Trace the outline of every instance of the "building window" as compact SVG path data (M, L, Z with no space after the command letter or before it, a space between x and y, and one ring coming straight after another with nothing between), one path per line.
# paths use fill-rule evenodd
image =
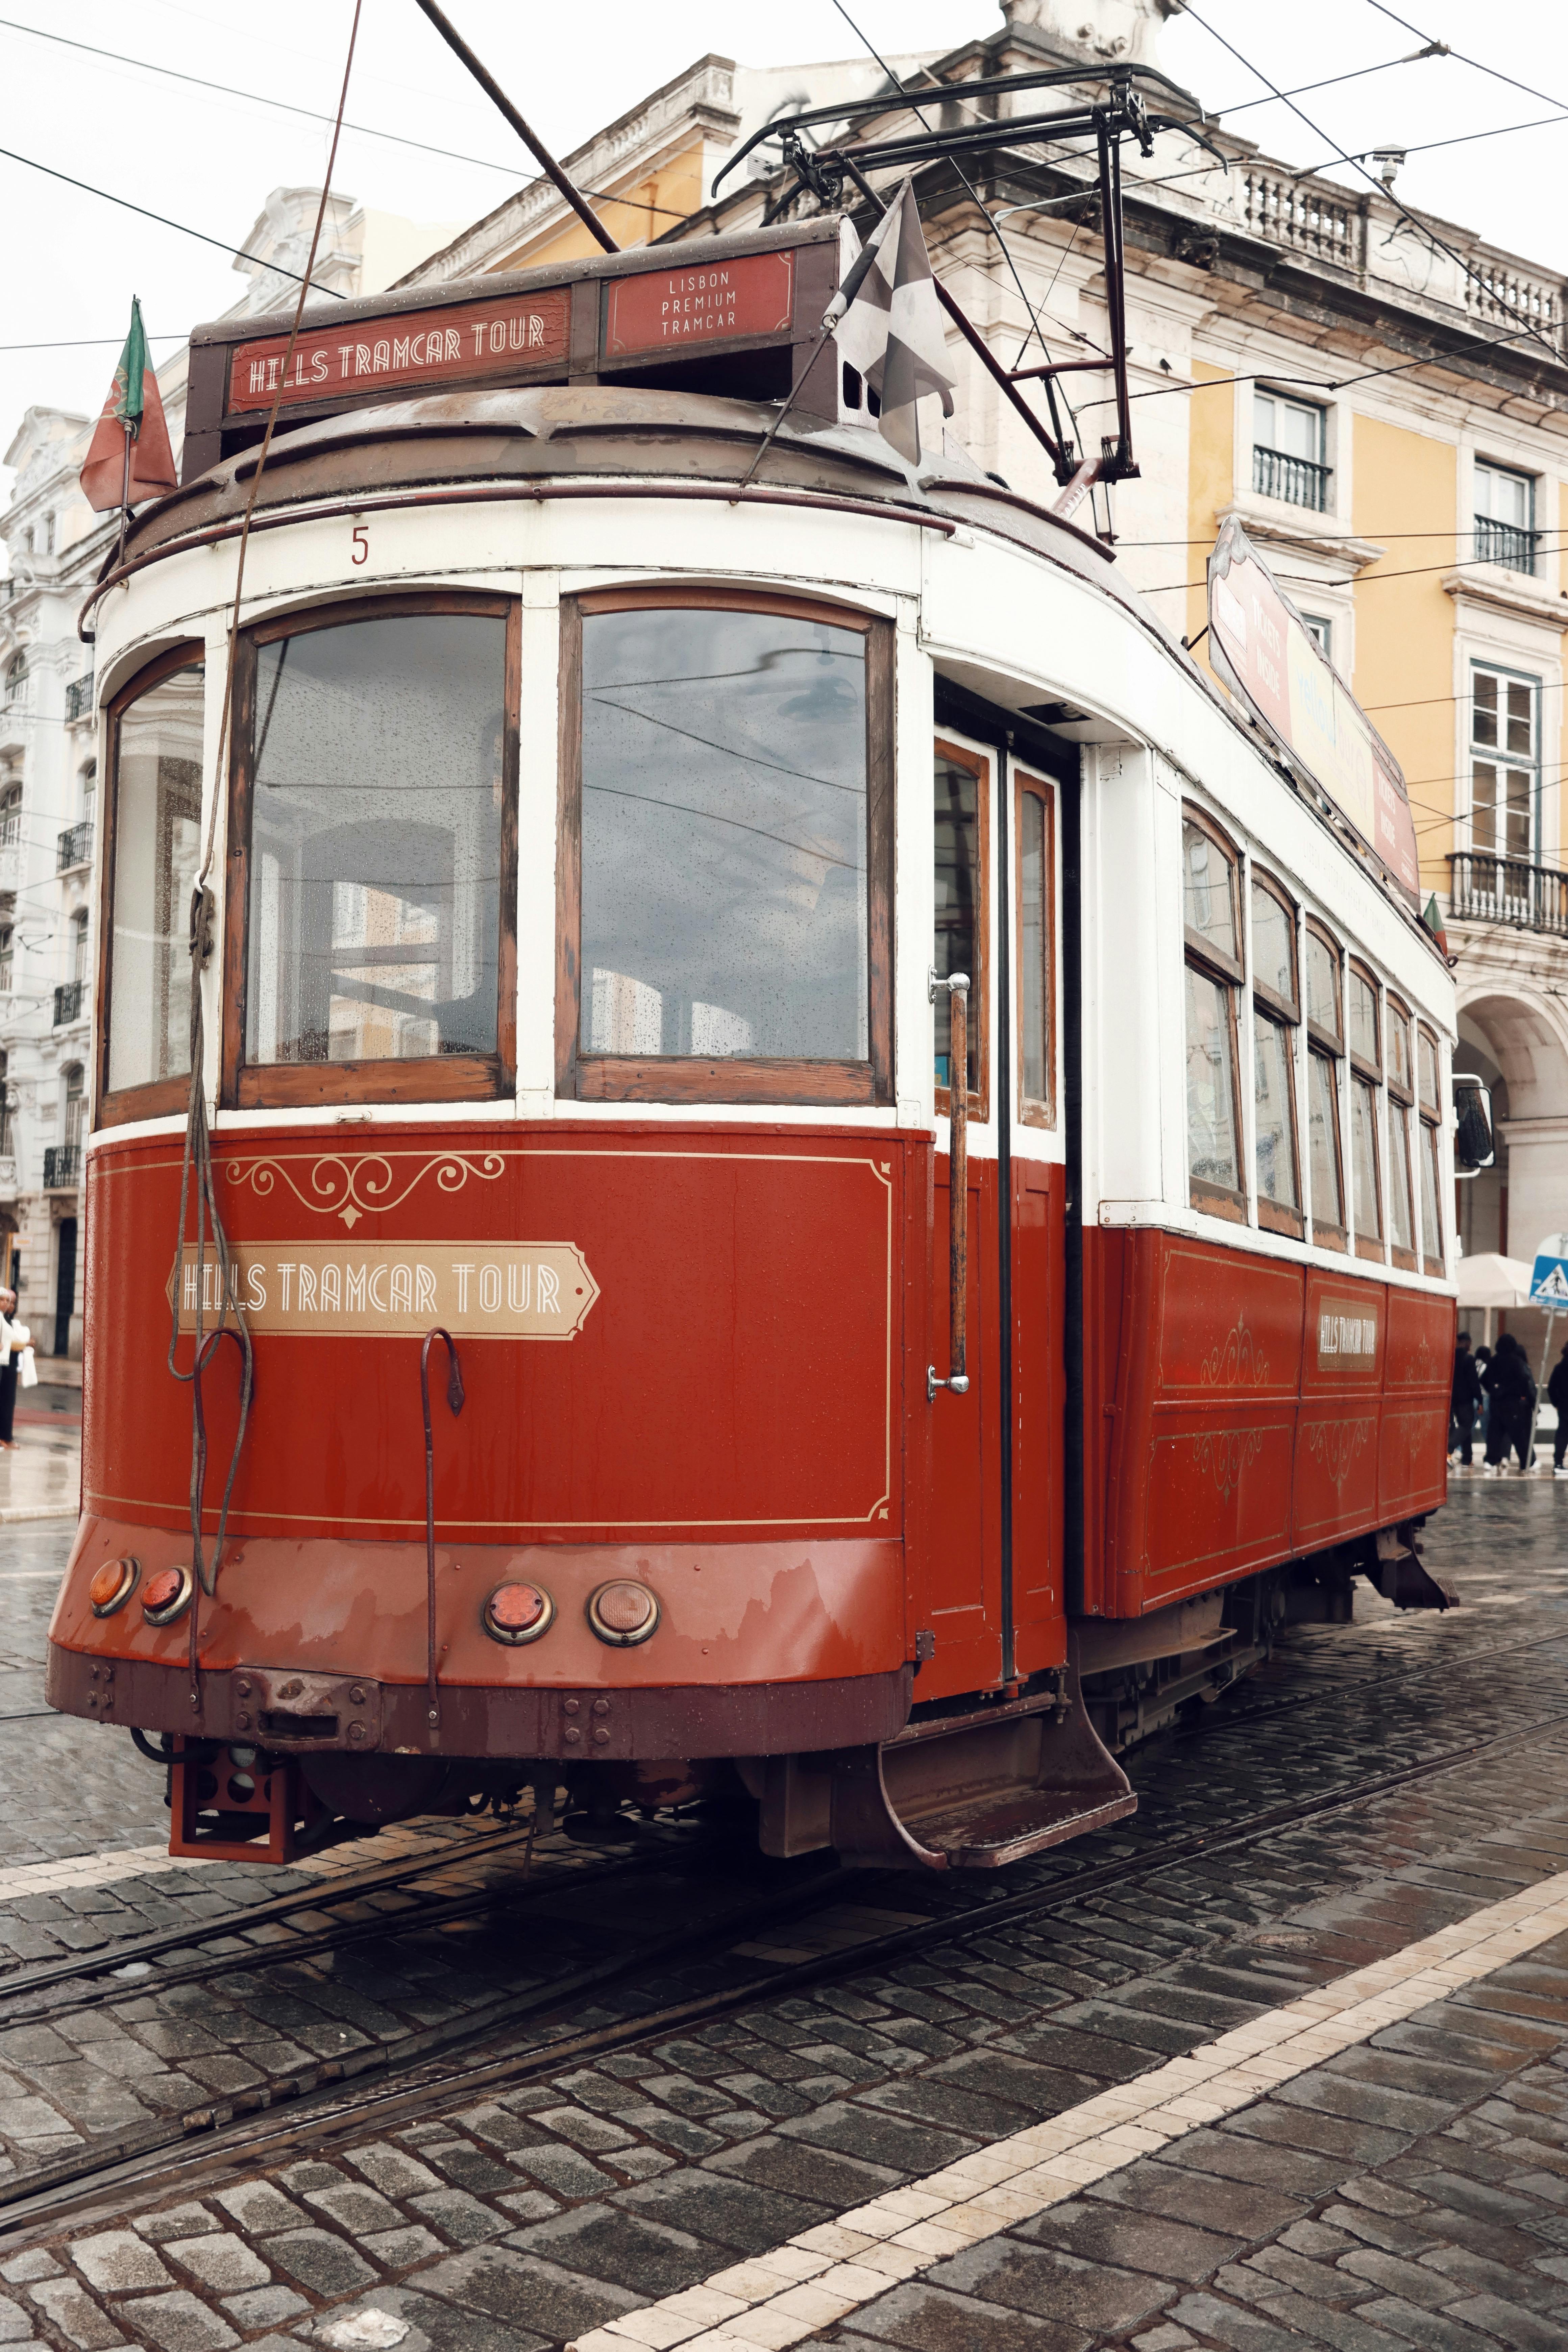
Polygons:
M1478 461L1475 469L1476 558L1526 574L1535 572L1540 535L1535 527L1535 482L1529 475Z
M1353 1223L1357 1255L1384 1260L1379 1108L1383 1081L1382 1031L1378 986L1372 975L1352 963L1349 972L1351 1157Z
M8 705L21 698L28 677L28 658L26 651L23 649L16 652L10 660L5 669L5 698Z
M67 1163L68 1173L74 1176L79 1169L78 1158L83 1139L86 1105L84 1070L79 1063L68 1066L62 1074L65 1084L63 1141L65 1149L69 1157Z
M23 787L19 782L7 785L0 793L0 846L15 846L21 843L23 824Z
M1054 987L1054 793L1048 783L1016 770L1015 817L1016 832L1020 1118L1024 1124L1047 1127L1055 1125Z
M1435 1035L1423 1025L1417 1032L1417 1057L1422 1223L1421 1245L1426 1271L1442 1275L1446 1265L1441 1207L1442 1171L1441 1150L1441 1089L1437 1045Z
M1253 488L1262 495L1318 511L1327 510L1330 471L1326 462L1326 412L1320 406L1286 397L1281 394L1259 391L1254 396L1254 453Z
M79 985L88 978L90 917L87 908L77 910L71 920L71 980Z
M939 980L966 971L972 981L967 1000L968 1110L971 1118L984 1122L988 1117L989 1005L989 930L986 878L989 868L990 764L985 756L939 739L934 749L933 779L934 861L934 927L933 968ZM946 1008L939 1003L934 1039L938 1114L951 1116L951 1026Z
M84 822L89 823L93 820L96 805L97 760L89 759L83 765L79 772L80 814Z
M1332 623L1329 617L1303 613L1300 617L1306 629L1326 659L1332 660Z
M14 953L14 927L8 920L0 923L0 994L9 994L13 988Z
M1306 935L1308 1025L1309 1169L1313 1239L1321 1244L1342 1250L1346 1245L1340 1108L1341 1069L1343 1049L1340 950L1330 934L1310 923Z
M1532 854L1539 765L1539 681L1478 665L1472 669L1470 844L1473 850L1529 862Z
M756 594L668 589L590 594L563 606L568 730L563 779L557 1086L561 1095L592 1099L863 1102L891 1100L891 636L888 625L843 609Z
M232 948L243 944L243 983L226 1007L225 1096L241 1106L329 1101L467 1099L509 1095L514 1071L517 606L503 597L454 595L426 600L381 600L306 614L249 633L237 694L235 806L231 820L227 923Z
M1258 1223L1269 1229L1300 1236L1304 1231L1300 1196L1296 1075L1296 1036L1300 1015L1296 914L1293 905L1276 883L1255 874L1251 887L1254 1038L1255 1151Z
M1411 1121L1415 1086L1410 1015L1398 1000L1388 998L1386 1017L1387 1052L1389 1192L1390 1235L1394 1262L1412 1271L1416 1266L1411 1158Z
M1237 990L1246 974L1242 964L1237 855L1210 824L1189 809L1184 817L1184 918L1185 954L1186 1086L1190 1198L1194 1205L1234 1219L1246 1217L1240 1151L1241 1125L1237 1083Z
M100 1071L103 1094L130 1097L120 1116L148 1116L182 1107L189 1065L189 908L199 860L204 697L203 667L186 653L172 655L136 679L110 709L110 837L104 860L106 988Z
M52 556L56 550L56 516L51 512L44 518L42 528L42 552L47 556Z

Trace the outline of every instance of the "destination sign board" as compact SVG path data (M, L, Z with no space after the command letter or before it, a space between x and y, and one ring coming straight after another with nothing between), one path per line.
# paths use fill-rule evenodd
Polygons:
M512 382L531 369L557 372L566 364L570 292L565 286L418 311L408 310L319 326L300 334L290 358L287 334L241 343L232 353L228 383L229 413L269 409L281 386L281 405L332 401L399 388L416 390L492 376Z
M421 1338L436 1324L463 1337L552 1340L574 1338L599 1295L599 1288L574 1243L443 1242L392 1244L240 1243L231 1255L231 1290L253 1336ZM178 1328L194 1333L199 1309L205 1332L216 1324L222 1292L218 1266L209 1252L198 1268L196 1251L186 1244L165 1288L172 1304L178 1280Z
M1215 674L1295 763L1305 770L1415 903L1419 904L1420 875L1414 823L1403 773L1394 755L1361 709L1233 515L1226 519L1208 565L1210 659Z
M604 347L606 360L699 349L719 342L781 334L792 324L795 278L795 253L789 248L694 265L687 262L613 280L608 288Z

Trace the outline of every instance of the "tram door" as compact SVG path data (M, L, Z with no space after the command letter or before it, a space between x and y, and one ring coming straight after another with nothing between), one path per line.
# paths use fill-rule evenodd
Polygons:
M929 1577L921 1624L934 1635L934 1656L921 1671L916 1695L921 1700L995 1685L1004 1672L999 1470L997 1183L992 904L997 760L992 751L944 733L934 746L935 971L940 979L963 971L971 976L968 1015L969 1112L966 1395L939 1390L931 1409L931 1484L928 1534ZM938 1148L931 1265L932 1360L940 1373L951 1366L949 1160ZM936 1035L937 1116L940 1129L950 1114L948 1015L945 1000L939 1000Z

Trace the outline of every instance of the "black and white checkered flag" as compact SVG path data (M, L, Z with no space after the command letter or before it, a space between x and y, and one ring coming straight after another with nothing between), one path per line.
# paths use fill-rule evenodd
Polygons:
M919 461L921 451L916 404L921 396L940 393L945 416L953 414L952 376L948 369L944 329L911 181L907 178L888 205L880 222L851 264L824 320L836 330L840 356L858 369L881 404L878 425L884 437L912 464Z

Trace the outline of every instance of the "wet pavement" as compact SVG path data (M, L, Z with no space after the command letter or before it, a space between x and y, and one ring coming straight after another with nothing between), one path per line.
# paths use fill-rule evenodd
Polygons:
M1568 2346L1568 1937L1550 1916L1523 1957L1487 1943L1464 1982L1415 1976L1380 2025L1207 2116L1136 2124L1044 2204L999 2187L978 2223L944 2224L931 2181L988 2179L1008 2148L1155 2096L1164 2076L1375 1969L1568 1875L1568 1483L1470 1481L1428 1533L1430 1562L1461 1587L1461 1611L1397 1616L1359 1585L1354 1626L1294 1629L1266 1673L1132 1761L1142 1810L1131 1822L989 1878L937 1880L763 1864L720 1823L666 1851L609 1856L550 1840L483 1850L496 1825L434 1825L428 1872L390 1892L341 1898L395 1846L372 1839L295 1872L161 1864L162 1780L121 1733L59 1721L0 1724L25 1763L0 1773L0 2343L202 2347L314 2341L448 2347L826 2345L935 2352L1067 2347ZM6 1530L0 1714L27 1717L66 1527ZM16 2200L163 2134L169 2147L153 2179L77 2189L68 2217ZM122 1946L174 1923L206 1937L116 1980ZM260 1927L234 1916L265 1895L300 1904ZM75 1960L100 1972L39 1985L37 1972ZM353 1939L290 1950L350 1923Z

